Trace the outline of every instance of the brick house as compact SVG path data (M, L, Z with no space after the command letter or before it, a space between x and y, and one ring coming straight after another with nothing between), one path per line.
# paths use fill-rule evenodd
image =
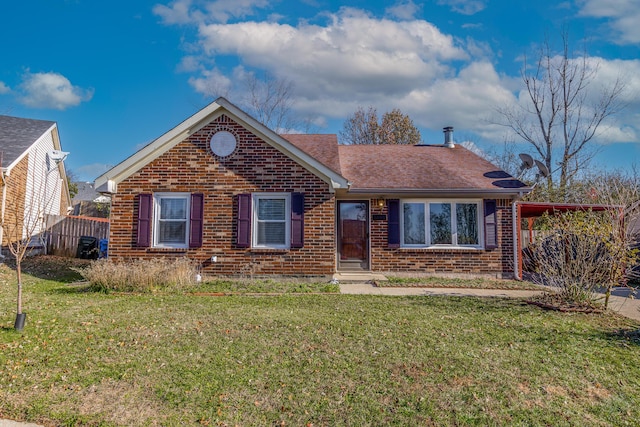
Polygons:
M44 214L66 215L71 205L66 173L63 161L67 153L62 152L57 124L51 121L29 119L0 115L0 163L2 167L2 194L0 202L0 220L3 225L0 229L0 240L5 247L9 241L15 241L38 235L44 228Z
M395 145L361 146L338 145L336 135L278 135L224 99L220 98L96 179L95 190L112 195L109 257L116 259L186 256L199 262L205 274L238 275L249 272L260 275L328 276L346 272L405 274L432 274L512 276L514 252L512 202L531 189L472 152L451 142L441 145L399 146Z

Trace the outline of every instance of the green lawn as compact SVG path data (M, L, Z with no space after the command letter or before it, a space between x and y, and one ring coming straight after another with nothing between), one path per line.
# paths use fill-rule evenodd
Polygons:
M546 312L517 300L440 297L395 297L306 294L206 296L174 294L119 295L94 293L56 281L27 277L25 296L26 327L22 335L13 331L15 288L5 284L0 295L0 415L52 425L286 425L290 426L443 425L595 425L638 425L640 421L640 342L635 331L638 325L620 317Z

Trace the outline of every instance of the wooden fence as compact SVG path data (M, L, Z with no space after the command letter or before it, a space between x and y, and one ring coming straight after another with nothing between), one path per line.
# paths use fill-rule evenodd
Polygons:
M80 237L85 236L95 237L98 241L101 239L107 239L109 234L109 219L74 216L45 215L46 231L46 238L45 242L48 254L70 257L76 257Z

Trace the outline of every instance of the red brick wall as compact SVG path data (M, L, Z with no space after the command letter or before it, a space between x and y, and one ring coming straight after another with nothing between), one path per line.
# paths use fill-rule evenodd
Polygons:
M112 197L109 255L113 260L124 260L133 258L172 257L186 256L202 263L203 271L208 274L235 275L248 274L331 275L335 268L334 241L335 201L326 183L224 115L173 148L118 185L118 192ZM237 194L255 192L305 192L305 247L299 249L263 251L236 247ZM203 247L195 249L172 251L136 247L137 217L136 195L140 193L169 192L204 193L204 214ZM236 152L231 157L220 161L209 152L209 137L219 126L235 133L238 141ZM212 255L218 256L216 264L209 261Z
M511 200L498 200L497 206L498 236L499 248L490 250L465 249L426 249L404 248L389 248L387 242L387 222L372 220L371 225L371 271L391 273L426 274L484 275L498 277L511 277L513 273L513 258L511 210ZM378 207L371 201L372 214L387 214L387 207Z
M329 193L327 184L224 115L173 148L118 185L118 193L112 197L109 255L114 260L160 257L172 258L186 256L200 262L205 273L224 275L276 274L281 275L329 275L335 272L335 197ZM509 276L512 271L512 241L510 200L499 200L498 205L499 248L492 250L446 250L387 248L387 221L371 221L371 270L378 272L388 272ZM237 194L254 192L305 192L305 242L303 248L286 250L261 250L237 248L236 243ZM137 213L136 196L141 193L170 192L205 193L203 243L202 248L183 250L165 250L136 247ZM220 161L210 153L208 144L210 135L219 127L237 134L238 147L232 157ZM371 203L372 214L387 212ZM209 261L214 254L218 258L216 263Z
M6 245L10 242L16 241L22 239L23 235L25 201L29 156L27 155L12 168L10 176L6 178L6 197L4 217L4 225L2 245Z

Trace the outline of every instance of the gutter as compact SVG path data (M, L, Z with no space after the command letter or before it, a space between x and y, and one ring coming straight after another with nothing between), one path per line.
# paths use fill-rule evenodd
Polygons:
M463 194L478 195L507 195L511 196L515 199L519 199L526 193L531 192L530 188L526 187L515 191L512 189L462 189L458 188L452 189L430 189L394 188L360 188L356 189L350 188L348 192L354 194L395 194L410 195L433 194L452 194L459 195Z

